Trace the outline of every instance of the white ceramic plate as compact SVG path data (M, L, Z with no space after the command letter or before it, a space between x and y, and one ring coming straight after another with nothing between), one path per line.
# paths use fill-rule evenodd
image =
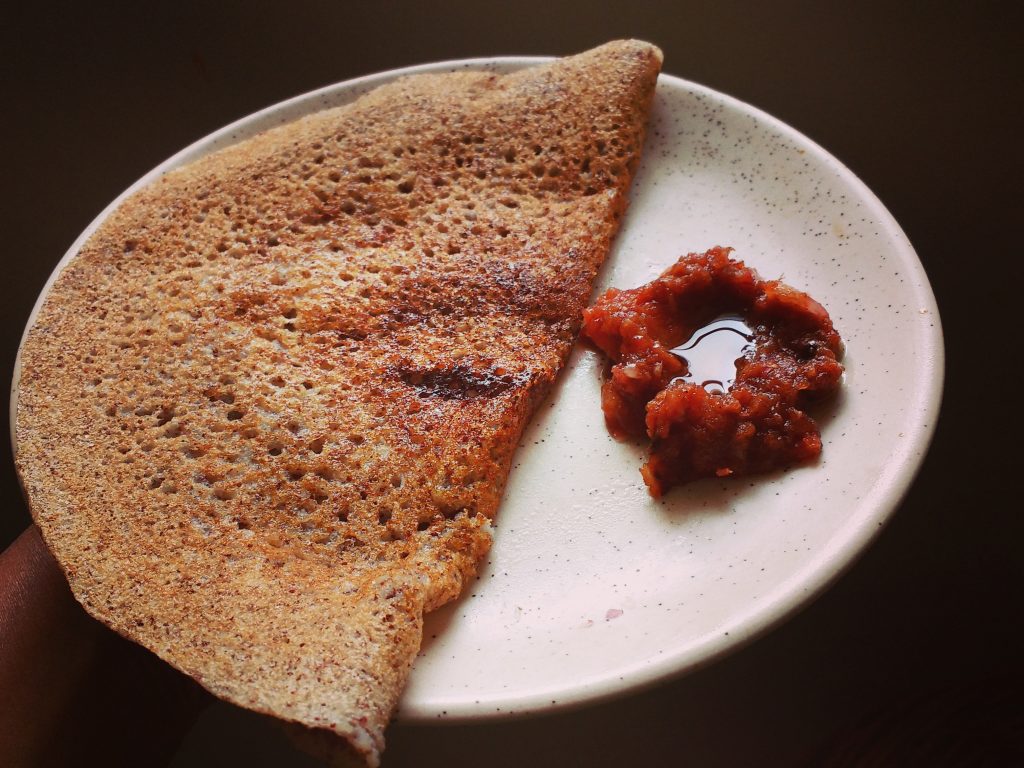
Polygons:
M631 287L650 280L684 252L726 244L766 278L780 277L815 296L830 312L847 345L845 393L822 419L824 458L816 465L755 480L704 482L674 490L661 504L649 498L639 475L642 450L610 439L604 428L599 403L600 363L594 353L577 349L557 388L526 434L497 522L496 539L490 558L464 598L428 617L425 641L399 710L403 719L476 718L564 707L620 693L689 670L755 637L817 594L867 545L899 503L925 453L938 412L943 367L941 330L932 292L911 245L881 203L854 175L816 144L763 112L699 85L663 74L659 82L645 155L631 193L632 205L598 287ZM341 104L402 74L470 68L510 71L539 61L517 58L442 63L388 72L324 88L255 113L195 143L153 170L124 194L203 154L319 108ZM109 211L108 207L70 248L67 261Z

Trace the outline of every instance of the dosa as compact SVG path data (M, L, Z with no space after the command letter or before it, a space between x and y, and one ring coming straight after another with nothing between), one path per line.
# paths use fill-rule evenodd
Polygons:
M423 614L457 597L491 544L491 527L518 438L570 352L594 278L622 218L662 57L653 45L628 40L507 75L469 71L398 79L342 107L315 113L199 159L132 195L106 219L56 279L22 348L17 415L17 464L33 515L80 601L94 617L148 648L225 700L308 728L340 735L358 758L373 766L421 640Z

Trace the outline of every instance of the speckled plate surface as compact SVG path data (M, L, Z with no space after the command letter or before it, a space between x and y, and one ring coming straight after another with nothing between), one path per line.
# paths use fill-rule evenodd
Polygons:
M925 453L938 411L942 379L942 337L934 299L921 265L898 225L868 188L822 148L763 112L696 84L663 74L659 83L644 159L633 187L631 208L598 287L631 287L650 280L683 253L726 244L767 279L780 277L815 297L829 310L847 345L845 393L821 418L825 454L817 465L754 480L703 482L674 490L660 503L648 497L638 470L644 458L640 448L612 440L604 429L599 400L601 364L594 353L579 349L525 436L498 519L492 555L463 599L429 616L424 643L398 714L406 719L493 717L570 706L636 689L707 662L765 631L822 590L868 544L899 503ZM399 75L470 67L509 71L538 61L524 58L442 63L395 71L334 85L263 110L197 142L155 169L125 193L198 156L306 112L346 102ZM109 207L70 249L68 259L106 215Z

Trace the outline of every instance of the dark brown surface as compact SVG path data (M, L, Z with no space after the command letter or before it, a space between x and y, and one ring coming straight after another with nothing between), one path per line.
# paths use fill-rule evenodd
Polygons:
M1021 211L1018 20L1010 17L1010 4L946 4L924 8L872 0L837 10L831 3L629 3L608 11L593 4L525 2L510 4L240 3L181 3L117 15L88 6L21 5L4 19L0 55L8 85L4 137L3 376L7 381L21 328L43 280L77 234L125 186L180 147L237 117L291 95L348 77L406 64L475 55L569 53L627 34L648 39L665 50L665 70L737 96L792 124L840 158L881 197L914 243L937 294L948 346L945 403L932 451L898 515L856 566L806 611L749 647L695 674L618 702L523 722L437 727L399 725L390 730L386 766L425 765L559 765L796 765L830 746L857 743L865 722L889 722L886 740L917 732L905 713L912 703L937 691L976 713L1020 671L1024 523L1014 480L1018 452L1004 452L1019 420L979 418L975 398L993 399L1013 336L1011 267L1019 270L1016 219ZM177 766L204 766L246 760L255 767L292 759L281 736L223 708L201 721ZM1020 713L1020 698L1002 697L1003 706L984 711L989 728L962 729L1002 757L1021 747L989 736ZM0 466L4 492L3 542L11 541L27 523L8 454ZM934 741L951 729L922 729ZM981 259L991 259L992 269L974 269Z

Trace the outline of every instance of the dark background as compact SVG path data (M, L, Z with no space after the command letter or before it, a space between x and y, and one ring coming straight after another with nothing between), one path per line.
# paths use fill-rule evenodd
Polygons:
M22 327L46 277L75 237L112 198L162 159L221 125L286 97L353 76L432 60L504 54L570 54L615 37L640 37L659 44L665 52L665 70L752 103L799 129L844 161L886 204L914 243L935 289L945 331L947 359L945 400L932 450L902 507L872 548L829 592L778 630L707 669L623 700L533 720L466 726L394 726L384 765L689 765L708 766L817 764L844 745L895 754L918 737L945 739L951 734L999 746L1016 723L1024 730L1020 696L1024 527L1015 478L1021 454L1019 408L1004 387L1020 349L1018 307L1022 157L1020 19L1011 17L1011 3L918 4L881 2L627 2L607 8L596 3L521 0L516 3L232 2L137 5L114 12L93 5L22 4L4 11L0 32L4 93L0 263L0 380L8 381ZM273 730L226 706L208 715L191 735L177 765L304 764ZM0 549L28 524L5 439L0 442Z

